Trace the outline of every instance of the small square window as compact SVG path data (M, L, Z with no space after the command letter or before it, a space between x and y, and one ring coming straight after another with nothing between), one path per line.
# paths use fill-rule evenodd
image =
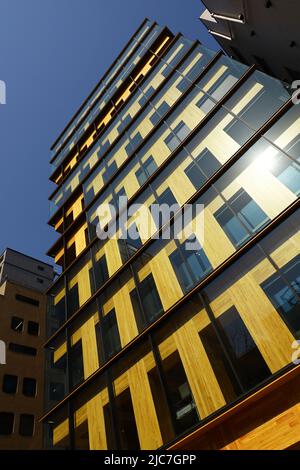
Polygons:
M30 378L24 378L23 381L23 388L22 392L24 396L31 397L35 397L36 395L36 379Z
M28 437L32 437L34 432L34 415L25 414L21 414L20 416L19 433L21 436Z
M3 378L3 382L2 389L4 393L10 394L14 394L17 392L18 378L17 376L13 375L5 374Z
M12 317L11 322L11 329L17 332L21 333L23 331L24 325L24 320L18 317Z
M11 435L13 431L14 421L14 414L12 413L4 412L0 412L0 435L4 436Z
M28 321L28 328L27 330L29 335L36 336L40 335L39 334L39 323L32 321Z

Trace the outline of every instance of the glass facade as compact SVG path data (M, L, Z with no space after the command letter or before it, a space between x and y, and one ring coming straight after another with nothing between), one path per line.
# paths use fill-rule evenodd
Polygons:
M292 343L300 335L300 205L300 108L292 105L289 94L279 81L178 36L167 44L161 28L155 26L152 30L159 53L137 81L133 94L128 94L120 108L96 136L92 145L51 199L62 220L58 223L60 239L51 252L64 270L49 292L45 432L48 447L60 449L158 449L191 432L261 388L292 367ZM145 56L133 53L126 66L134 77L152 46L152 36L149 32L142 41ZM115 67L113 81L119 83L110 97L115 100L127 79L126 71L121 72ZM178 214L189 205L191 216L178 226ZM108 230L110 236L104 240L98 235ZM157 215L157 204L166 208ZM103 212L106 203L110 208Z

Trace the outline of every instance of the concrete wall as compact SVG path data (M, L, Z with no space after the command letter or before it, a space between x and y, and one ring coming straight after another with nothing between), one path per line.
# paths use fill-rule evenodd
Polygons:
M12 449L16 450L33 449L42 449L42 427L37 420L43 411L44 369L44 352L42 346L45 336L46 296L35 291L8 282L3 284L1 290L3 295L0 294L0 340L5 342L6 346L6 365L0 365L0 412L9 412L14 413L14 427L13 434L9 436L0 436L0 449ZM30 414L35 416L35 427L33 437L21 437L19 433L20 414ZM3 379L6 374L18 376L18 386L16 394L8 394L3 392ZM36 397L26 397L23 393L23 378L34 378L37 382L37 393ZM27 346L37 349L37 356L31 356L10 351L8 346L11 343ZM23 332L16 332L11 327L11 320L14 315L24 320ZM28 334L28 321L38 322L40 327L40 331L38 336L33 336ZM39 306L35 306L16 300L16 293L39 301Z
M13 282L37 291L40 292L44 292L50 285L53 279L53 270L52 266L35 259L22 254L8 248L4 253L2 261L0 264L0 283L4 282L7 279Z

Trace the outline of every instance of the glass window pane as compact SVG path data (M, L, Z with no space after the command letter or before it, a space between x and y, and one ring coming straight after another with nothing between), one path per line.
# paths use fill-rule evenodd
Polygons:
M0 435L3 436L7 436L12 434L13 433L14 421L14 414L9 412L0 412Z
M18 381L18 377L14 375L6 374L3 377L2 391L5 393L10 394L15 394L17 391Z
M121 450L152 449L156 449L160 447L174 436L172 432L170 416L168 412L168 406L165 400L154 357L147 343L144 343L124 359L118 362L112 369L113 384L115 399L115 406L116 416L120 427L118 427ZM147 419L145 419L145 410L147 410Z
M169 405L173 413L176 434L180 434L189 430L203 419L232 401L236 398L239 389L214 328L198 296L194 296L192 300L187 301L184 306L178 309L170 319L160 329L155 335L155 342L158 346L164 382L166 386Z
M95 378L93 383L85 388L85 393L78 395L72 401L74 430L75 446L75 450L89 450L93 451L100 450L115 449L114 437L112 433L112 415L107 384L106 373L99 378Z
M290 99L290 95L281 82L259 71L255 71L227 103L223 106L225 107L233 112L251 128L257 130L286 102ZM244 101L243 110L240 109L240 102Z
M292 362L291 346L299 330L299 295L293 287L293 282L298 283L299 273L299 246L296 242L299 236L299 210L238 260L206 288L203 293L204 297L209 303L209 308L214 315L223 341L242 388L246 391L261 384L273 374ZM291 282L285 277L285 272L291 272Z

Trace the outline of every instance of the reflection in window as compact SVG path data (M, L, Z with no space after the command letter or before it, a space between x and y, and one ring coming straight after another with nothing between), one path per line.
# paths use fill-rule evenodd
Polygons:
M139 283L139 298L136 288L130 294L136 318L137 324L142 326L142 319L143 317L140 306L140 302L141 302L145 318L146 325L152 322L160 316L163 312L163 308L152 274L149 274L143 281Z
M187 90L188 87L197 79L207 63L208 63L209 58L206 50L204 54L203 53L204 51L202 47L196 49L197 53L195 64L189 70L179 83L178 82L177 89L182 93ZM183 72L186 68L187 67L183 66L179 69ZM191 63L191 58L187 60ZM201 54L198 53L201 51Z
M166 188L157 198L157 202L155 206L151 206L151 213L154 221L157 227L161 227L165 223L169 221L173 213L177 211L180 207L176 200L174 195L170 188ZM171 212L171 208L173 209Z
M58 450L63 450L70 449L69 420L67 417L68 416L67 405L57 411L45 425L45 438L49 447Z
M11 319L11 329L16 332L20 333L23 331L24 325L24 319L17 317L13 316Z
M109 277L107 264L105 255L104 255L98 259L94 264L94 268L96 287L97 289L101 287L107 281Z
M265 213L242 187L235 195L214 214L216 219L235 246L238 247L242 245L246 240L250 238L250 234L256 233L260 229L269 222L269 218Z
M88 422L89 421L85 420L78 425L77 424L75 420L75 424L74 437L75 439L75 446L76 450L90 450L89 441L89 437Z
M165 204L169 207L178 203L169 187L162 193L157 198L158 205L159 204L161 205Z
M181 246L170 255L170 260L182 288L186 291L190 290L193 286L205 277L208 273L212 271L212 267L203 249L197 240L189 240L179 245ZM188 250L187 246L192 243L194 248Z
M142 241L140 237L138 229L135 223L132 223L128 229L125 233L125 239L118 239L118 245L120 254L122 259L122 263L126 263L126 261L136 253L142 246Z
M65 353L55 361L56 351L57 348L51 347L49 351L50 357L50 365L49 376L46 378L49 379L49 383L48 387L49 393L49 400L54 402L58 402L64 398L66 390L66 384L67 358Z
M120 135L124 129L131 123L132 118L130 114L127 114L123 119L121 123L117 128L117 131Z
M128 156L130 156L135 148L141 143L143 139L139 131L135 134L135 136L131 137L130 143L125 147L125 150Z
M136 176L140 186L143 186L151 175L157 170L157 165L153 157L154 156L150 156L145 162L140 169L136 172Z
M236 118L235 118L224 128L224 132L226 132L234 141L238 143L242 146L244 143L250 139L254 132L246 126L245 125L240 119Z
M140 447L137 430L132 402L129 387L123 392L115 397L115 402L116 412L118 419L118 424L120 441L120 445L122 450L135 450L140 449Z
M68 293L67 297L68 303L68 315L70 316L80 308L91 296L95 289L95 285L91 259L87 256L85 256L68 275Z
M300 159L300 137L298 136L292 140L286 147L283 147L283 148L286 152L287 153L299 161Z
M65 384L61 382L50 382L49 387L49 397L50 401L57 402L61 401L64 398L65 394Z
M219 101L233 86L242 75L246 69L246 66L237 63L223 56L211 70L209 74L197 85L203 89L204 87L207 93L200 99L196 105L206 113L207 113L215 106L215 102L209 99L212 97L215 101ZM224 70L219 78L216 78L222 69ZM211 85L207 88L207 83ZM224 68L224 63L226 64Z
M108 182L117 171L118 168L116 162L114 161L112 161L110 165L106 168L105 172L103 172L102 177L105 184L108 183Z
M119 190L114 192L113 197L108 203L108 204L113 206L117 213L123 207L128 200L125 188L123 187L122 186Z
M75 312L79 309L79 299L78 284L76 284L71 288L69 289L68 294L68 306L69 314L71 314Z
M277 310L281 315L294 335L298 338L300 334L300 310L299 306L300 300L300 256L298 256L280 269L280 273L275 274L265 282L261 286Z
M164 360L162 364L165 379L168 385L170 404L171 407L175 416L175 421L176 433L180 434L199 422L199 417L194 399L178 352L176 351Z
M191 182L197 190L200 189L207 180L209 178L221 167L221 164L215 156L207 149L205 149L196 157L194 162L191 163L185 170L186 175L187 175Z
M154 126L159 122L164 115L168 112L170 108L169 104L165 101L163 101L163 102L152 115L150 118L150 120Z
M82 341L81 340L71 347L70 352L70 370L71 382L72 388L76 386L84 380L83 357L82 345Z
M230 100L226 103L226 107L236 113L236 105L246 98L248 102L237 114L249 127L255 130L259 129L290 97L288 92L280 81L268 76L256 70L251 76L240 88Z
M150 97L155 91L155 90L151 85L144 93L140 100L138 102L141 107L145 107L144 106L147 102Z
M210 323L199 332L199 336L219 385L226 402L229 403L233 401L241 391L232 370L224 353L224 351L218 338L215 330L211 323Z
M235 307L232 307L218 318L218 323L223 333L233 363L238 373L240 380L246 390L253 387L264 380L270 375L270 371L254 341Z
M270 171L288 188L298 197L300 194L300 154L298 158L299 163L292 160L284 154L280 153L280 154L276 160L276 163L274 160L274 165L271 165Z
M116 314L113 308L109 313L105 315L101 321L102 327L104 347L106 358L108 360L117 353L121 349L121 345L119 333L116 318Z
M171 134L165 139L165 143L168 147L171 152L173 152L180 144L190 133L191 131L187 125L182 121L175 127L175 128Z

